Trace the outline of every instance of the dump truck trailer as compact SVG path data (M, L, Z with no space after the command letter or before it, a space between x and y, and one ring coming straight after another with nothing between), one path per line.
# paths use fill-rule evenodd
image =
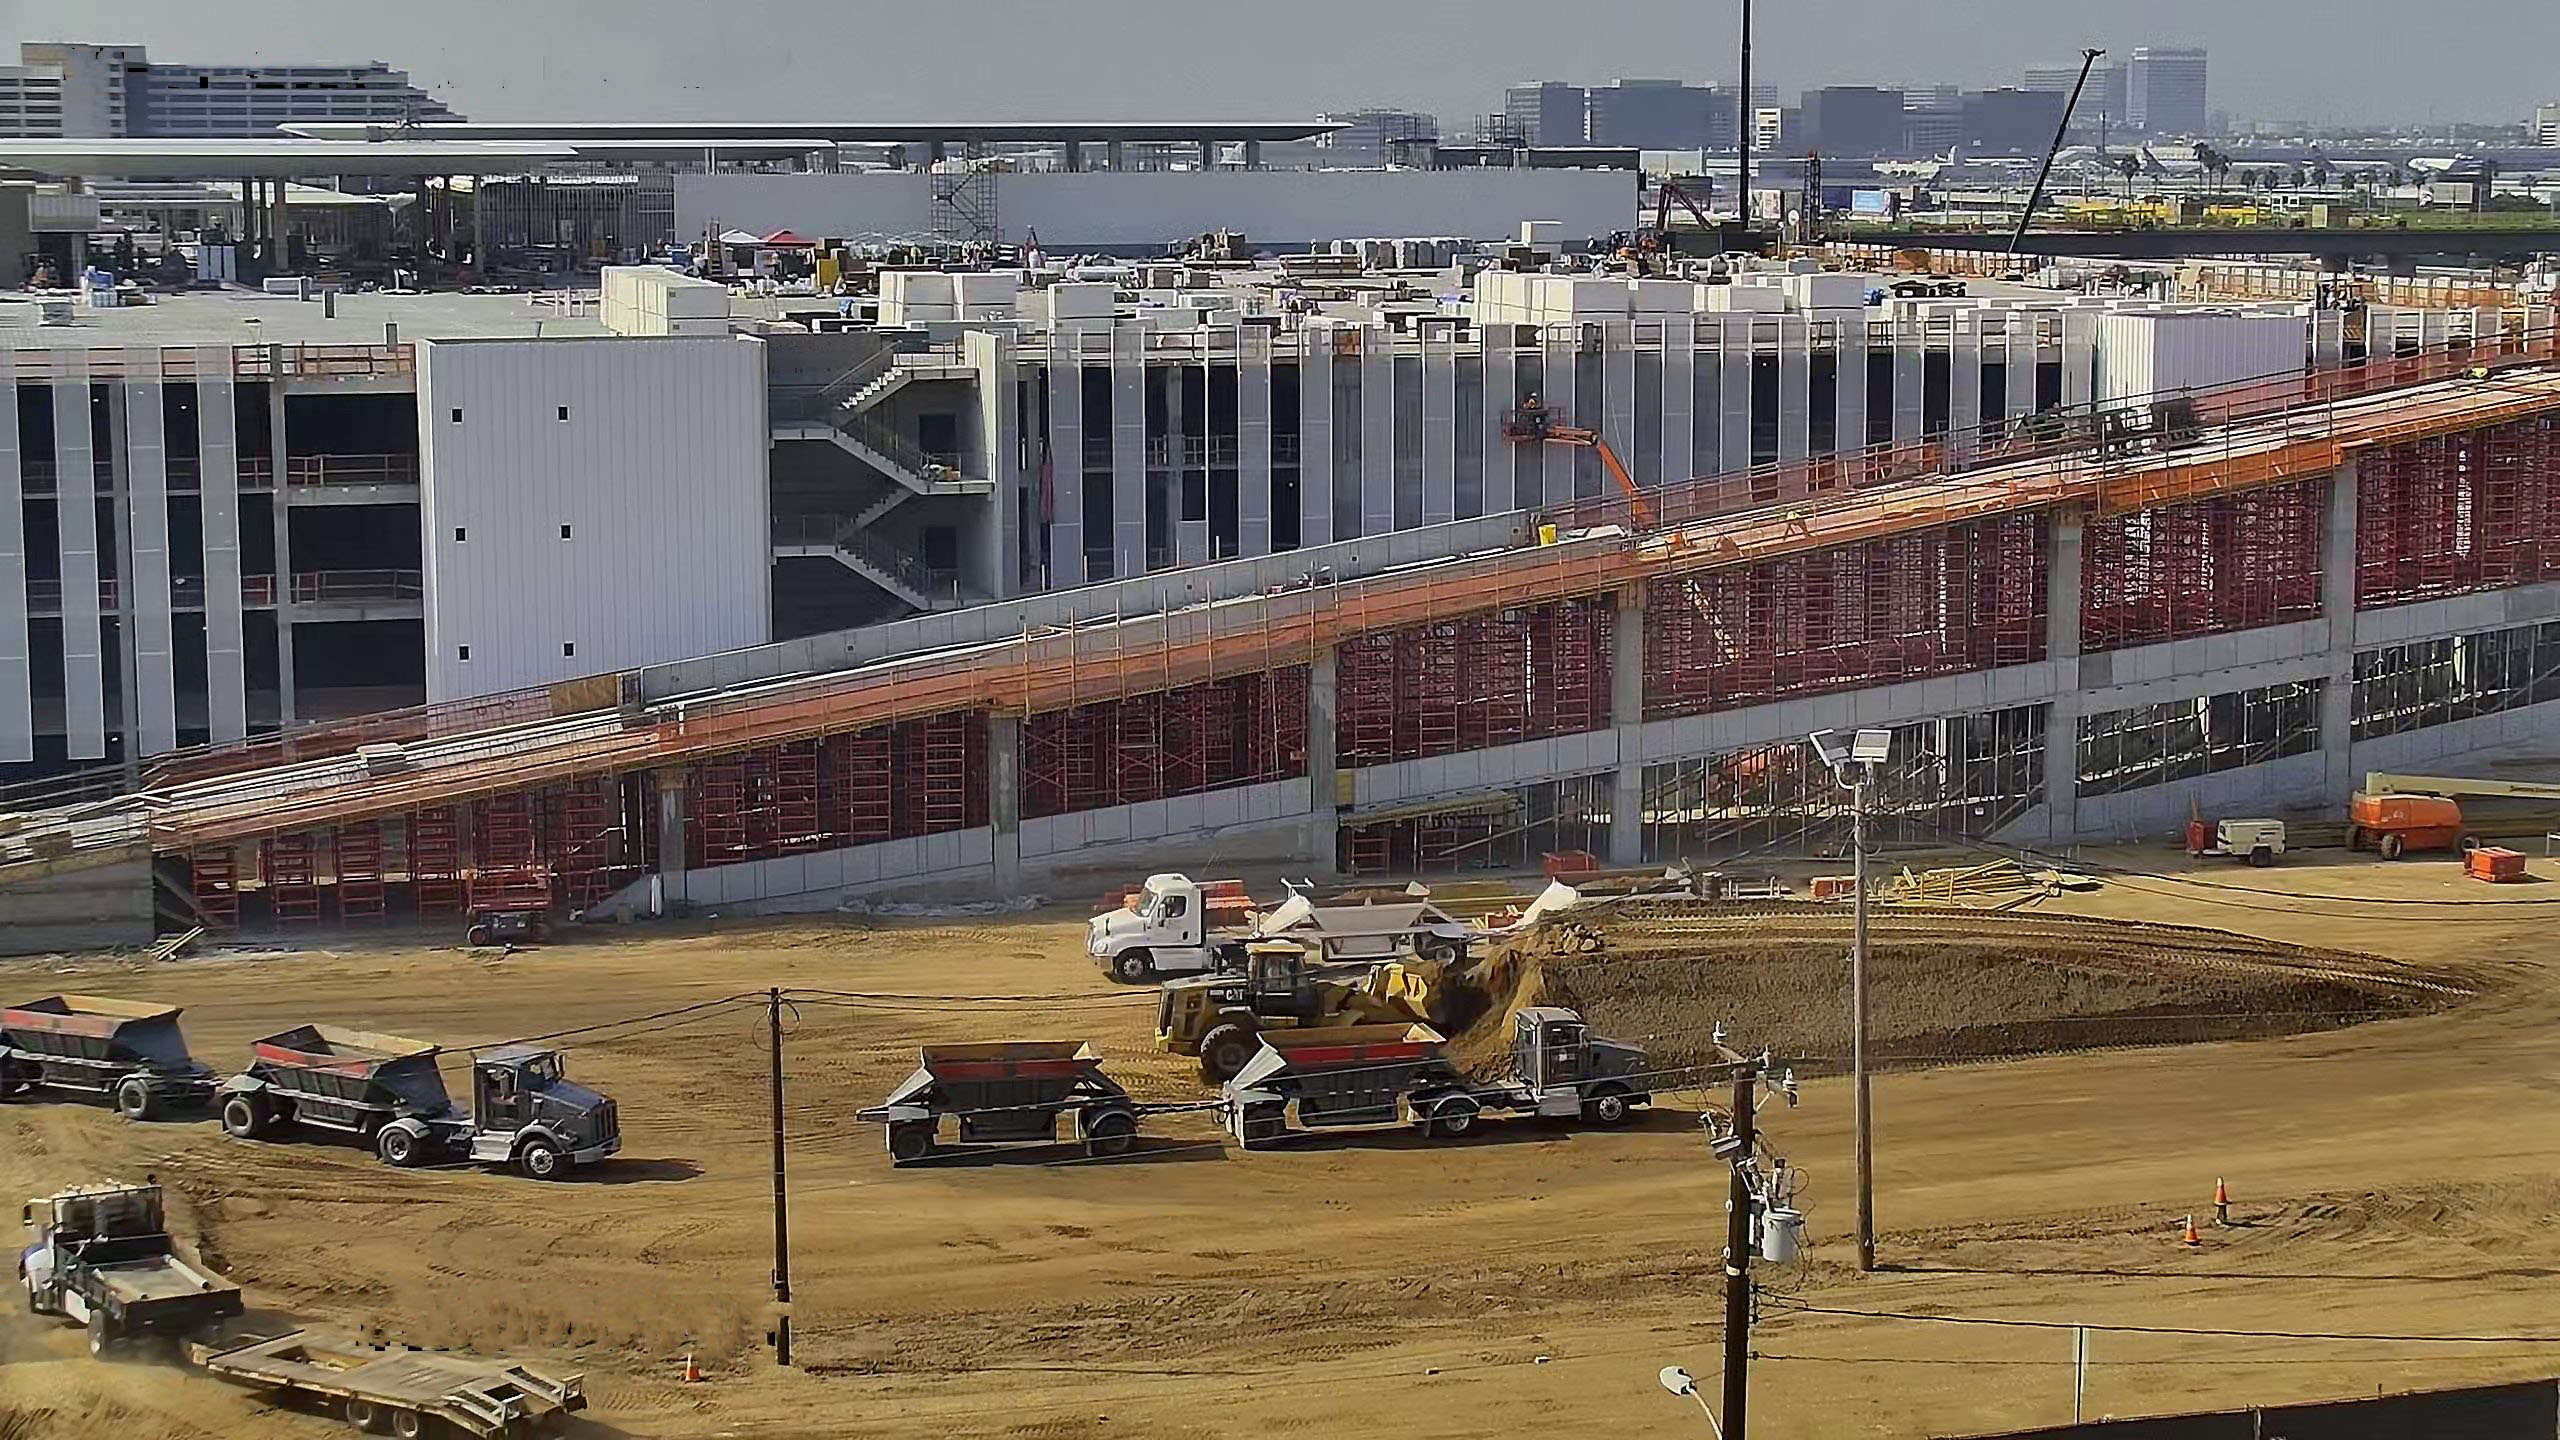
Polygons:
M217 1076L190 1055L178 1022L181 1012L177 1007L64 993L0 1011L0 1100L41 1089L106 1097L128 1119L145 1120L174 1111L209 1107L217 1087Z
M473 1108L465 1113L450 1100L437 1064L438 1047L426 1042L323 1025L306 1025L254 1042L252 1064L223 1087L221 1118L224 1130L237 1138L264 1138L299 1127L352 1135L371 1147L385 1163L401 1168L450 1160L513 1165L534 1178L553 1179L619 1152L618 1112L612 1100L567 1080L559 1052L528 1046L493 1047L473 1059Z
M190 1361L222 1381L339 1415L357 1431L407 1437L452 1433L509 1440L555 1433L567 1416L586 1407L582 1375L556 1375L530 1365L364 1343L351 1336L312 1330L296 1330L278 1336L193 1343L188 1348Z
M166 1225L164 1197L158 1184L107 1184L77 1187L26 1203L21 1215L30 1243L19 1255L17 1273L32 1314L63 1317L86 1326L91 1354L102 1356L124 1339L149 1335L179 1335L243 1313L241 1289L228 1279L180 1256Z
M1197 1058L1204 1083L1221 1085L1253 1057L1264 1030L1433 1022L1432 998L1446 970L1408 961L1324 965L1311 959L1311 947L1297 940L1265 940L1248 944L1246 963L1236 972L1161 981L1156 1041L1160 1051Z
M887 1148L895 1163L910 1164L934 1153L942 1118L953 1118L959 1143L1056 1143L1061 1117L1072 1117L1074 1137L1092 1157L1124 1154L1135 1144L1141 1121L1149 1115L1207 1108L1216 1102L1140 1103L1101 1069L1099 1051L1088 1043L1070 1040L988 1042L927 1046L920 1050L918 1068L879 1105L858 1112L857 1119L886 1126Z
M1287 1136L1290 1109L1306 1130L1410 1124L1426 1135L1454 1138L1469 1133L1483 1113L1532 1114L1610 1126L1626 1123L1635 1107L1651 1103L1650 1074L1640 1048L1593 1038L1577 1013L1556 1007L1535 1007L1517 1013L1508 1072L1489 1080L1467 1078L1446 1058L1443 1038L1427 1025L1384 1025L1266 1033L1260 1051L1223 1089L1227 1127L1242 1149L1255 1150Z

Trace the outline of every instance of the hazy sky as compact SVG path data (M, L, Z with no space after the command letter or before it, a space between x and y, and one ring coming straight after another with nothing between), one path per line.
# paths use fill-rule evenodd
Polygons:
M1737 0L1226 0L726 0L437 0L406 6L378 0L123 0L65 7L56 0L0 0L0 37L143 44L173 60L382 60L404 68L475 119L799 119L1292 117L1368 103L1408 104L1455 122L1499 108L1501 86L1530 77L1599 84L1620 76L1731 79ZM2212 105L2254 118L2517 121L2560 92L2560 0L1882 0L1762 0L1756 8L1756 73L1788 94L1817 83L2014 83L2024 63L2072 56L2081 45L2202 44L2212 51Z

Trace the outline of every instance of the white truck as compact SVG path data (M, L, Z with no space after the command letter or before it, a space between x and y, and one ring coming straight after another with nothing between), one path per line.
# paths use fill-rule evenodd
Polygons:
M1319 905L1310 899L1306 883L1291 884L1289 898L1267 912L1250 913L1244 927L1211 924L1201 887L1181 874L1150 875L1132 905L1091 918L1086 951L1102 968L1124 983L1146 983L1162 977L1243 968L1247 943L1265 939L1296 939L1325 962L1381 961L1411 957L1448 965L1462 961L1479 932L1432 904L1426 894L1386 902L1368 901Z

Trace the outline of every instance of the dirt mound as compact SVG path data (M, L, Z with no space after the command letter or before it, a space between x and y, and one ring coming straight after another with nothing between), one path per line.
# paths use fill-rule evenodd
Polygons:
M2177 1044L2326 1029L2453 1004L2469 992L2440 977L2373 957L2287 945L2217 931L2080 918L1934 911L1888 912L1871 921L1870 1056L1879 1063L1904 1066L2129 1045ZM1493 1001L1454 1044L1462 1062L1485 1064L1506 1045L1511 1016L1526 1005L1551 1004L1577 1008L1601 1034L1642 1044L1670 1066L1707 1063L1714 1024L1725 1023L1738 1044L1766 1047L1813 1073L1845 1065L1849 1047L1851 917L1846 911L1647 905L1553 922L1494 948L1476 968Z

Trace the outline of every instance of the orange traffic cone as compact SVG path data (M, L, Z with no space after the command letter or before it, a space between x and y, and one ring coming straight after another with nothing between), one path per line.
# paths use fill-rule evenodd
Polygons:
M2215 1222L2218 1227L2228 1227L2231 1223L2229 1208L2229 1196L2227 1186L2222 1178L2217 1177L2214 1193Z
M696 1362L693 1352L689 1349L686 1356L683 1372L683 1383L702 1383L703 1374Z
M2185 1218L2180 1239L2181 1244L2190 1247L2200 1246L2201 1238L2191 1214Z

